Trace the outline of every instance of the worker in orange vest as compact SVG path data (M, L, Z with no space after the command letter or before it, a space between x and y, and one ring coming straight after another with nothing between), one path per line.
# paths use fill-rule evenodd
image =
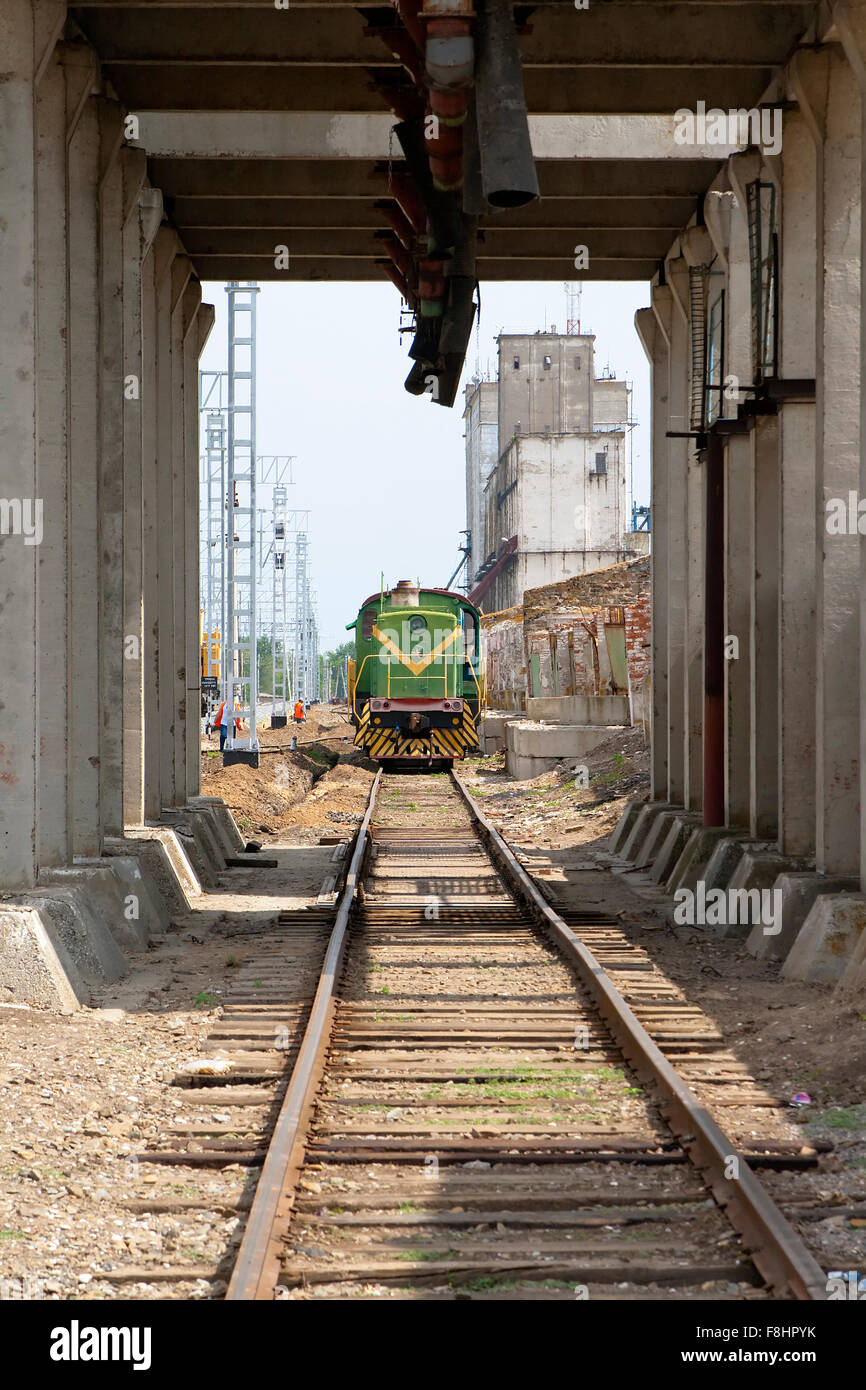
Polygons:
M228 702L224 700L220 705L214 718L213 726L219 729L220 739L220 750L222 751L227 738L231 721L231 716L227 706ZM234 718L235 735L239 732L241 727L241 720ZM239 708L239 702L235 698L234 705L235 709Z
M303 722L305 716L304 713L304 707L303 703L300 699L295 702L294 709L294 719L296 723Z

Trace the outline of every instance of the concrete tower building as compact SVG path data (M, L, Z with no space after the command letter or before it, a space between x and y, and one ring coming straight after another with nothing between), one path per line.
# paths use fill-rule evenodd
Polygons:
M464 412L466 451L466 523L469 536L468 580L471 587L486 558L485 541L485 489L487 481L498 460L498 406L499 386L497 381L476 381L466 387Z
M499 381L475 384L466 390L467 525L470 530L470 586L484 585L478 600L488 612L519 604L525 591L624 560L623 534L626 528L626 444L628 413L627 382L607 377L595 379L593 334L557 334L554 326L549 333L499 335ZM492 419L496 419L496 440L492 436Z

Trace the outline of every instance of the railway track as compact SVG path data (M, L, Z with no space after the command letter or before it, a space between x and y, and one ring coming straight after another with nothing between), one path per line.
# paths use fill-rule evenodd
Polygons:
M760 1094L708 1022L611 922L594 913L557 917L456 778L378 775L357 841L305 1031L279 1111L227 1295L230 1299L386 1297L451 1299L823 1298L826 1277L760 1183L757 1171L815 1166L815 1154L784 1138L725 1137L690 1086L731 1108L760 1104Z

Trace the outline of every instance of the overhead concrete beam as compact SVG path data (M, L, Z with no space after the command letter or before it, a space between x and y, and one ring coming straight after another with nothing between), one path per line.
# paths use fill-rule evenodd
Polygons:
M135 110L140 122L140 144L151 157L218 160L325 159L386 160L394 153L392 131L396 120L390 112L341 112L301 109L290 114L280 109L253 109L244 101L238 110L226 111L221 104L206 110L186 109L170 113L153 107L146 97ZM631 115L627 105L615 108L617 114L589 114L578 110L564 114L530 114L529 125L533 154L537 160L629 160L720 161L737 149L738 145L687 145L676 143L670 88L664 101L664 114L647 113L640 107ZM696 95L711 105L703 89ZM724 106L739 104L729 95Z
M625 23L621 7L600 5L586 24L565 5L535 8L534 20L521 31L518 42L525 72L539 66L561 67L566 54L571 67L618 65L655 66L699 65L757 67L771 66L809 23L812 4L777 4L768 13L764 6L743 5L734 25L725 7L706 2L632 7ZM214 12L204 30L195 11L172 7L154 24L149 4L133 8L116 6L94 10L88 5L75 8L80 22L105 63L116 65L163 65L168 61L305 68L314 63L338 67L402 67L399 58L389 50L387 26L366 28L363 14L355 9L330 18L319 9L292 4L291 24L273 4L255 17L255 24L239 23L237 12Z
M328 259L319 257L294 257L288 270L275 270L272 258L224 255L195 257L195 271L205 281L254 280L261 282L327 281L331 282L370 281L384 281L382 266L374 258L350 257ZM480 257L478 261L479 279L490 281L562 281L566 274L561 261L493 258ZM649 280L658 268L658 260L610 259L598 255L591 260L589 269L580 271L583 280Z
M596 253L609 259L638 258L659 260L663 258L671 239L668 229L595 229L579 225L565 231L553 229L514 229L506 227L488 227L479 238L478 255L480 260L513 258L532 261L557 261L564 274L573 268L575 244L588 246L591 261ZM287 244L290 257L325 259L363 256L365 250L374 258L385 254L382 240L376 238L372 230L348 231L340 229L293 229L290 236L287 228L212 229L188 227L183 239L186 250L192 258L233 254L274 259L277 245Z
M266 158L253 155L236 158L181 156L149 158L150 181L168 197L179 195L249 200L253 198L284 199L288 197L351 198L388 195L388 161L364 161L334 158ZM536 161L542 200L587 197L598 199L678 199L702 196L719 169L719 159L621 158L575 159L572 154L568 159ZM392 172L403 172L405 165L395 161Z
M234 198L177 196L168 200L166 212L184 240L184 230L250 228L280 232L295 229L374 231L383 228L382 212L376 203L389 202L388 190L371 179L367 197ZM645 198L583 198L541 199L522 208L509 211L507 228L489 216L480 218L480 232L533 229L571 233L576 226L598 231L609 228L624 229L667 230L669 243L695 210L693 197L652 200Z

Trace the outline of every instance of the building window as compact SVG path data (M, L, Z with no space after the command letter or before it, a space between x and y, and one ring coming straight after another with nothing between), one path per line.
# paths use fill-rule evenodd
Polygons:
M513 359L513 366L515 370L519 369L520 365L520 359L518 355L515 355Z
M579 353L575 357L575 361L574 365L576 370L581 370L581 357Z
M550 355L545 355L543 358L543 364L544 370L550 370L552 360Z

